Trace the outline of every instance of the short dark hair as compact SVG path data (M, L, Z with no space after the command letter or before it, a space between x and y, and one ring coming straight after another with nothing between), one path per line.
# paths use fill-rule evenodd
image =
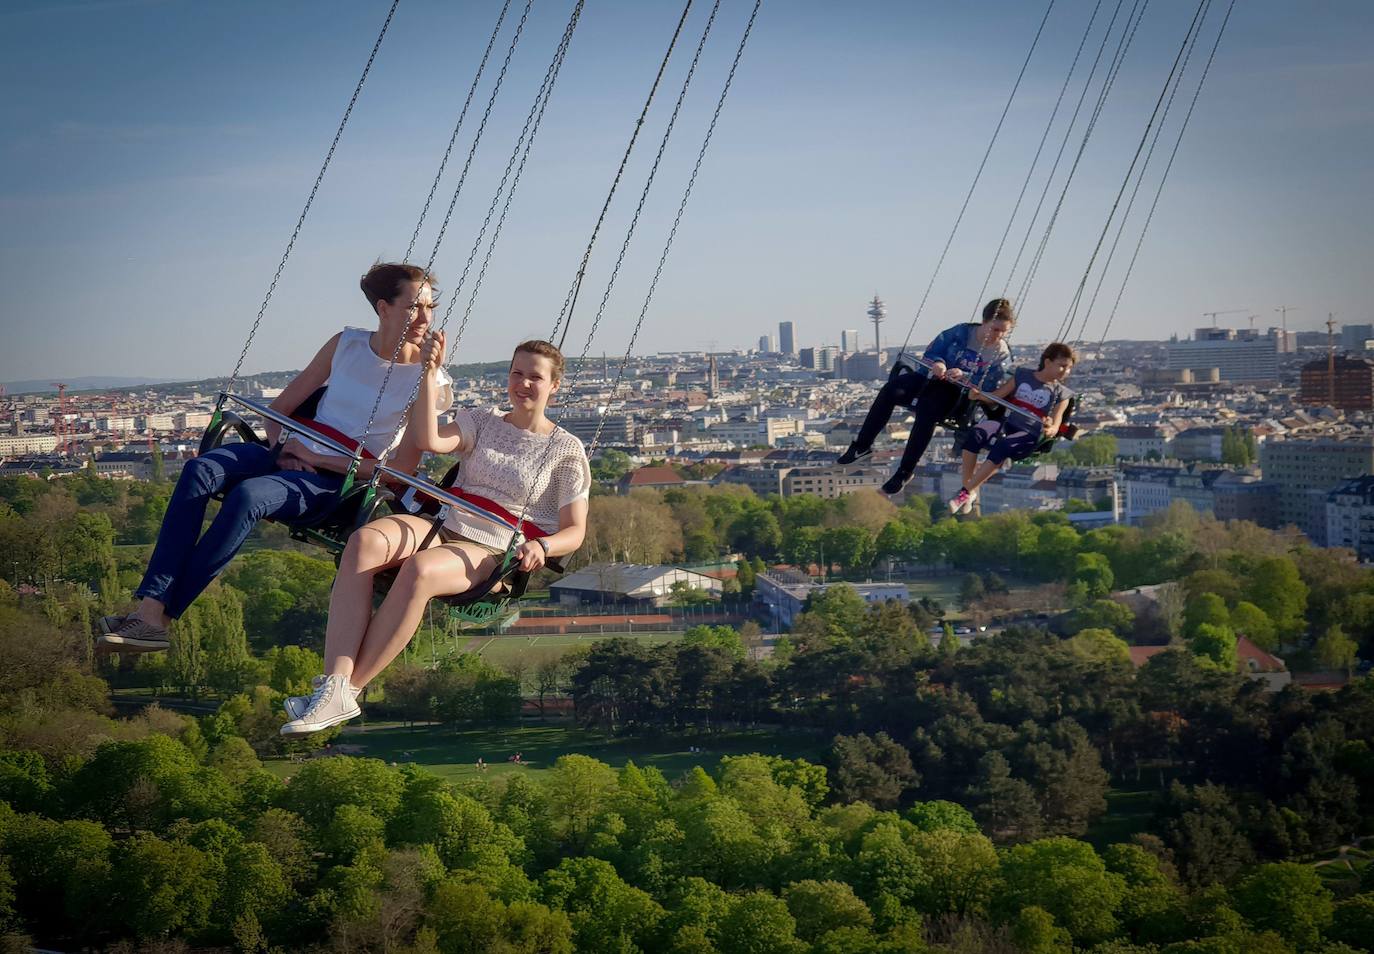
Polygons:
M553 382L557 383L561 380L565 367L565 358L557 346L546 340L532 339L520 343L515 349L512 356L512 364L516 355L523 352L545 357L551 362Z
M437 291L437 280L432 272L427 275L424 269L409 263L392 263L376 262L360 280L359 286L375 312L378 302L383 301L393 304L405 283L412 282L423 282L429 284L432 291Z
M1040 368L1044 367L1048 362L1066 358L1076 364L1079 358L1071 346L1062 342L1054 342L1047 346L1042 353L1040 360Z
M996 298L987 303L982 312L982 321L986 323L995 320L1004 320L1014 324L1016 317L1011 300L1004 298Z

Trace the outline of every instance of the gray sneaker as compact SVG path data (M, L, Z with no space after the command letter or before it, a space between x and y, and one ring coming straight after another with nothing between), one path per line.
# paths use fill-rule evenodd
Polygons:
M98 619L97 624L98 629L101 634L108 634L116 632L128 617L129 614L113 614L102 616Z
M313 692L318 690L327 677L323 675L317 675L311 680L312 695L288 696L283 703L283 707L289 719L293 721L301 719L307 710L313 697ZM353 687L350 682L348 688L354 699L361 693L361 689Z
M140 652L166 650L170 645L169 634L165 628L145 621L136 615L128 615L113 632L106 633L99 638L98 643L118 652Z
M341 675L332 675L326 677L310 698L309 706L300 718L285 723L279 731L283 735L293 735L314 733L350 720L361 713L353 690L347 678Z

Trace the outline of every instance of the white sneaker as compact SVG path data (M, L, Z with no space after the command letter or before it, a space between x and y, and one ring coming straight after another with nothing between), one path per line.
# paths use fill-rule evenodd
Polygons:
M967 498L960 507L959 514L970 514L979 498L979 493L976 489L968 493Z
M326 677L311 696L308 707L301 717L285 723L279 731L283 735L309 734L343 723L359 715L361 711L356 701L356 692L343 675L332 675Z
M302 718L309 707L314 694L327 678L323 675L317 675L311 679L312 695L289 696L284 700L283 707L289 719L294 721ZM361 690L349 684L349 689L353 695L354 699L360 694Z
M948 502L948 508L952 514L958 514L962 512L968 512L965 507L969 506L972 496L967 490L961 488L959 492L952 498Z

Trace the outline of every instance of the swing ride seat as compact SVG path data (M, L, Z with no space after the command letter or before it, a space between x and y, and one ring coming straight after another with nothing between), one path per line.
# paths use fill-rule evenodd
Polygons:
M280 521L270 517L265 519L286 526L293 540L326 548L337 560L342 553L348 538L355 530L388 512L395 495L389 488L346 480L337 493L337 499L323 514L308 520ZM268 446L268 441L238 412L222 409L217 411L202 437L198 451L201 456L225 444L227 438L236 435L241 442ZM305 429L315 425L313 417L327 389L324 385L315 391L290 416ZM212 495L216 500L223 500L225 495L222 490Z
M961 390L959 398L948 413L936 425L955 433L956 448L962 446L963 441L976 423L977 402L970 400L966 391ZM911 360L910 356L904 353L895 360L889 375L889 380L895 378L900 372L917 372L920 366ZM916 394L908 403L908 407L914 407L918 401L922 392L932 379L923 375L923 382Z
M512 541L502 558L484 580L463 593L434 597L448 607L450 619L462 628L480 628L496 624L516 613L519 601L527 591L531 573L520 568L515 560L516 542ZM402 497L400 506L417 515L423 515L432 520L432 526L421 547L427 547L437 535L447 513L447 505L414 487ZM374 579L374 595L379 599L384 598L395 581L399 568L394 567L377 574ZM455 462L441 479L437 487L453 494L462 462ZM548 558L544 567L558 574L564 573L564 565L556 558Z

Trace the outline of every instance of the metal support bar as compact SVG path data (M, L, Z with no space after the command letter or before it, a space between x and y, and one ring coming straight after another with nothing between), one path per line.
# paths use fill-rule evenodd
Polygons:
M1032 422L1037 426L1043 426L1043 420L1032 412L1008 401L994 396L989 392L976 389L972 384L965 380L953 381L947 378L939 379L932 376L930 380L941 380L951 385L967 391L977 390L978 396L970 399L986 403L991 403L1002 407L1009 412L1020 415L1025 419ZM921 356L906 355L899 357L899 361L904 358L930 372L936 364Z
M221 396L233 401L251 410L267 420L277 423L284 429L294 433L301 434L342 456L356 460L356 453L333 439L317 432L298 421L267 406L236 394L226 393Z
M512 532L517 530L515 524L468 501L423 478L394 469L388 465L381 465L376 469L388 478L404 484L450 507L459 509L466 513L486 520Z

